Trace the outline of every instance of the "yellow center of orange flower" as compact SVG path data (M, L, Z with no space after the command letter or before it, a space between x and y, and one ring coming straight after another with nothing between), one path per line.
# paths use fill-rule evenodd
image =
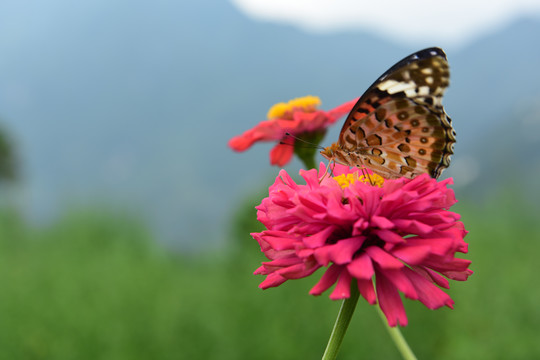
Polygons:
M276 104L272 106L268 112L267 117L270 120L278 118L285 119L292 119L292 115L293 111L312 112L316 111L321 102L320 98L316 96L307 96L303 97L297 98L291 100L286 103L281 102Z
M337 181L341 188L345 188L357 181L363 182L363 183L375 186L382 187L384 183L384 178L376 174L360 175L356 172L345 175L346 174L342 174L332 178Z

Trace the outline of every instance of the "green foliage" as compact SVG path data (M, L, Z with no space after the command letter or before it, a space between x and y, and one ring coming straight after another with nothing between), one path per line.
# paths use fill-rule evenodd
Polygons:
M264 258L248 232L260 231L253 208L260 200L247 201L236 215L230 232L235 251L222 250L220 255L180 255L163 250L135 220L108 213L76 213L45 229L35 229L28 226L14 213L5 211L0 214L0 344L2 358L11 359L271 359L320 358L341 303L329 300L327 296L313 297L307 293L322 274L321 269L308 279L289 281L278 288L262 291L256 287L263 277L251 275ZM540 253L540 227L533 212L512 200L480 208L460 203L456 211L461 212L469 234L470 252L466 257L472 259L475 273L466 283L452 282L451 294L456 302L454 310L444 309L431 311L416 302L405 301L410 324L402 332L420 359L528 359L540 357L540 344L537 340L540 317L538 302L540 291L536 284L536 254ZM340 352L339 359L400 359L373 308L361 298Z
M4 129L0 128L0 181L14 181L17 177L17 169L15 156L12 142L8 135Z

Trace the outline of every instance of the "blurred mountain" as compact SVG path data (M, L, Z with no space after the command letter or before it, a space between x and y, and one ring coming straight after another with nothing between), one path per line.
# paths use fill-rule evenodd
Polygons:
M0 117L14 138L22 181L18 190L21 205L31 218L44 221L73 206L107 204L143 216L163 240L185 248L211 246L224 237L227 220L238 204L269 184L280 169L269 167L268 151L272 145L257 145L247 153L235 154L227 148L227 140L263 120L271 104L307 94L319 95L327 109L359 96L378 76L399 59L423 47L414 48L397 45L374 34L359 32L312 34L288 26L252 21L227 2L216 0L157 1L149 2L108 1L78 2L55 0L44 3L3 2L0 6ZM444 101L458 133L455 162L447 174L455 176L457 186L472 193L502 168L490 166L499 159L530 169L530 160L540 158L537 137L525 155L503 160L497 155L502 149L519 149L521 138L505 136L531 116L522 109L534 109L540 96L540 47L535 45L540 34L540 19L523 19L462 49L447 51L452 71L452 84ZM335 141L339 126L331 130L325 143ZM297 172L300 163L290 165L291 172Z

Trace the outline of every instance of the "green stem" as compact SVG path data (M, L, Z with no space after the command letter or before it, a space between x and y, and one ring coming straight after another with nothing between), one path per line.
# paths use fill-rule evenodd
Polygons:
M306 170L311 169L316 169L318 168L317 164L315 160L316 156L319 151L318 145L324 137L326 130L318 130L320 131L308 132L297 135L294 144L294 153L299 157L306 167Z
M353 314L359 297L359 292L356 284L352 284L350 297L343 300L341 307L325 351L321 360L332 360L336 359L339 349Z
M386 318L384 314L378 305L376 305L377 310L391 337L403 358L403 359L408 360L418 360L414 354L406 341L400 331L398 326L390 327Z
M300 158L306 167L306 169L316 169L318 168L315 162L315 159L311 157L306 157L304 158Z

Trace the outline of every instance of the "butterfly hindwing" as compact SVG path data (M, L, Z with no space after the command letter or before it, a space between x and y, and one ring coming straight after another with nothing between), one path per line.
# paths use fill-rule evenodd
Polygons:
M370 167L375 164L387 167L388 177L393 178L402 176L413 177L422 173L427 173L434 177L438 177L443 168L448 167L455 142L455 137L449 121L444 113L434 113L426 106L417 104L410 99L402 99L398 100L392 100L379 107L375 112L367 115L363 121L355 123L346 133L356 129L352 147L346 150L365 156L366 166ZM348 146L352 137L349 136Z

